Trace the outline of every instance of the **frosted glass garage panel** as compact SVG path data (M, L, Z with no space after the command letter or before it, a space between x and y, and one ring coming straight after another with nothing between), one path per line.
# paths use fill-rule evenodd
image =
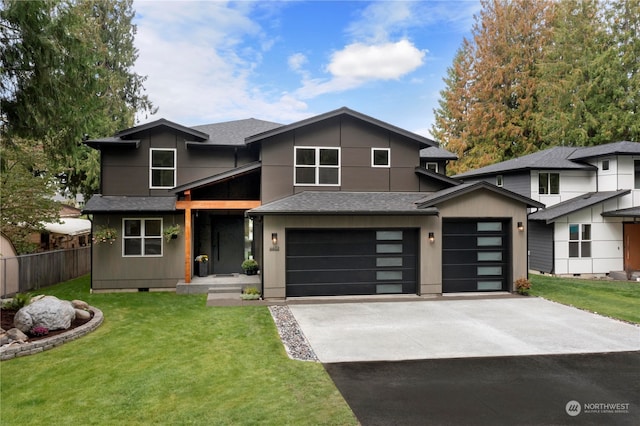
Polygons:
M403 231L376 231L376 239L379 241L393 241L402 240L403 238Z
M402 271L377 271L376 274L376 280L380 281L385 280L393 280L395 281L402 280Z
M498 246L502 247L502 237L477 237L477 246L482 247Z
M480 276L493 276L502 275L502 267L500 266L480 266L482 267L477 267L477 275Z
M502 229L502 223L500 222L478 222L477 225L477 231L483 232L492 231L501 231Z
M377 244L376 247L376 252L379 253L402 253L403 248L403 244Z
M503 258L501 250L496 252L478 252L477 255L477 260L480 261L502 261Z
M477 289L480 290L501 290L502 288L502 281L496 280L492 281L478 281L477 285Z
M376 266L379 267L399 267L403 266L403 258L401 257L380 257L376 259Z

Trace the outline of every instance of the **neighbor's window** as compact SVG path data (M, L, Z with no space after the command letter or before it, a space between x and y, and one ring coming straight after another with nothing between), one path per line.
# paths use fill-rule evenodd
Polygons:
M569 224L569 258L587 257L591 257L591 224Z
M604 171L609 170L609 160L603 160L602 163L602 170Z
M434 162L430 162L426 163L426 169L431 171L435 173L438 173L438 164Z
M372 167L390 167L390 148L372 148L371 154L372 162Z
M162 219L155 218L147 219L125 219L123 221L123 256L162 256Z
M634 169L635 183L634 188L636 189L640 189L640 160L634 160Z
M559 194L559 182L560 178L559 173L539 173L539 194Z
M335 186L340 185L340 148L310 147L295 147L295 166L294 185L302 185Z
M496 186L501 187L503 187L503 175L497 175L496 178Z
M168 149L150 148L150 188L172 188L176 186L176 149Z

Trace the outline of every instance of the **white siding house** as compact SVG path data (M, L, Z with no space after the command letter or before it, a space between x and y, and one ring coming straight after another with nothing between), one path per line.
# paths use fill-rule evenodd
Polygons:
M604 276L613 271L625 271L629 274L640 269L640 143L624 141L587 148L557 147L454 176L467 182L480 180L493 181L498 174L505 188L516 190L516 179L521 182L523 175L530 178L530 192L521 194L545 204L546 208L529 213L529 224L534 231L529 232L531 270L558 275L589 276ZM514 177L514 188L509 188L509 178Z

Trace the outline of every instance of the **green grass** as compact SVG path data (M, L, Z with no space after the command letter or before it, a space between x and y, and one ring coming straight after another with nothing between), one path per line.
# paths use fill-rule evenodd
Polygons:
M530 280L532 284L531 294L564 304L570 305L606 316L634 323L640 323L640 283L634 282L561 278L537 275L531 275Z
M286 355L267 307L205 307L205 295L177 295L173 293L145 293L89 294L89 278L83 277L40 291L66 300L81 299L103 311L106 320L97 330L79 339L46 352L1 362L1 405L0 424L8 425L94 424L99 425L137 425L160 424L183 425L267 424L280 425L341 425L358 424L356 419L321 364L291 360Z

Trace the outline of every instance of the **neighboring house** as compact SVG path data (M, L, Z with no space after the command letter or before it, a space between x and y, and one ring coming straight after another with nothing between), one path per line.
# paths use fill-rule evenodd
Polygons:
M59 222L43 223L43 231L32 233L29 237L29 241L38 246L37 251L40 252L53 250L70 249L90 245L89 236L91 232L91 222L86 219L81 219L81 210L75 207L64 204L60 204L59 217Z
M514 280L527 275L526 217L528 208L544 205L521 195L486 183L465 184L444 175L447 162L456 158L428 139L344 107L340 109L287 125L251 119L188 128L164 119L122 131L112 137L84 142L101 152L101 193L88 200L84 212L93 215L94 230L107 225L119 233L117 244L95 244L93 253L92 290L175 288L178 282L190 283L194 274L196 256L204 254L209 257L209 274L219 275L239 273L242 261L252 255L261 264L261 292L266 299L296 296L374 294L436 294L471 291L513 291ZM161 231L176 223L184 229L180 238L166 242Z
M487 181L545 204L547 208L532 212L529 217L530 270L559 275L590 276L602 276L614 271L640 271L640 143L623 141L591 147L556 147L454 176L467 182Z

